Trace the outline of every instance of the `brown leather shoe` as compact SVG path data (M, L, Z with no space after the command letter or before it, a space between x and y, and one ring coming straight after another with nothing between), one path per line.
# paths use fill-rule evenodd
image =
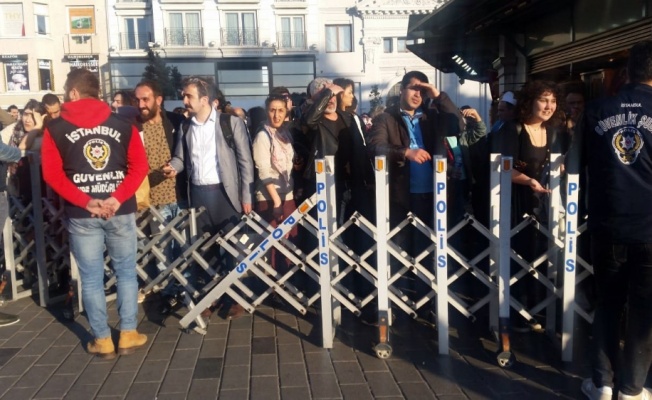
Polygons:
M212 307L209 307L202 311L200 315L203 319L207 319L210 318L213 312Z
M236 319L240 318L245 315L245 310L240 304L236 303L230 307L230 308L227 315L229 319Z
M212 315L214 312L219 311L222 306L222 303L214 302L201 313L200 316L204 319L209 319Z

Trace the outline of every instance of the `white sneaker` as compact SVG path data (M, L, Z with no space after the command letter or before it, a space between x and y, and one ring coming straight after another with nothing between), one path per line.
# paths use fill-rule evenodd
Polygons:
M640 394L636 395L627 395L620 393L618 395L618 400L652 400L652 393L649 389L645 388L644 387L642 391Z
M582 381L581 389L588 399L593 400L611 400L613 396L613 391L611 387L604 386L604 387L597 388L590 377Z

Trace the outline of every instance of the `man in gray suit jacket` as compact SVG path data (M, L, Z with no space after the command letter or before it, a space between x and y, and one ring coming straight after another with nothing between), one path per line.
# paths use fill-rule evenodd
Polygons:
M216 97L214 85L200 78L190 77L184 82L183 95L184 104L192 115L188 127L179 137L172 160L162 169L166 177L172 177L186 169L189 186L190 205L196 208L204 206L207 210L198 217L198 227L206 232L214 234L220 231L226 231L236 224L241 213L248 214L252 209L252 191L254 179L254 167L249 142L244 123L240 118L230 116L229 120L233 136L232 148L225 138L220 125L220 114L212 105ZM229 316L233 318L242 315L244 310L236 303L229 312Z

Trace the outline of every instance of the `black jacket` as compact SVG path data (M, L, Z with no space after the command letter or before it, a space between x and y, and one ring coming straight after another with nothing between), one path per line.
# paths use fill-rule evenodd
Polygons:
M567 172L572 173L582 170L582 164L588 168L588 225L590 231L616 243L652 243L652 208L649 203L652 198L652 118L652 87L641 83L627 85L615 96L592 103L588 105L574 136L572 145L567 158Z
M331 89L323 89L318 98L302 117L302 124L306 133L308 141L311 145L304 175L308 180L314 181L315 177L314 163L316 159L331 156L341 157L340 164L348 164L350 171L336 171L336 177L340 178L338 184L345 184L349 187L373 184L373 173L371 161L368 157L367 150L361 133L351 114L337 110L338 117L342 120L349 132L353 146L352 150L340 145L340 140L323 126L324 112L330 99L333 95Z
M371 130L367 139L367 146L371 156L386 155L388 164L390 188L390 199L409 210L410 188L410 162L405 157L405 152L410 146L409 132L401 115L399 106L389 108L374 118ZM433 156L439 155L446 156L446 150L443 139L447 136L458 135L463 129L463 121L461 113L445 92L441 92L439 97L426 106L424 104L424 115L419 122L425 149Z

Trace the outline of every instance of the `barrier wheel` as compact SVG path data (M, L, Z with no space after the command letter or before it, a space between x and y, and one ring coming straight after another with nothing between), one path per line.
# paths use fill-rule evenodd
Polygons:
M373 347L376 354L376 356L380 359L386 359L390 357L391 357L392 351L392 346L387 343L380 343Z
M510 368L513 364L515 360L515 358L512 352L508 351L504 351L500 353L499 353L497 357L497 360L500 367L505 368Z

